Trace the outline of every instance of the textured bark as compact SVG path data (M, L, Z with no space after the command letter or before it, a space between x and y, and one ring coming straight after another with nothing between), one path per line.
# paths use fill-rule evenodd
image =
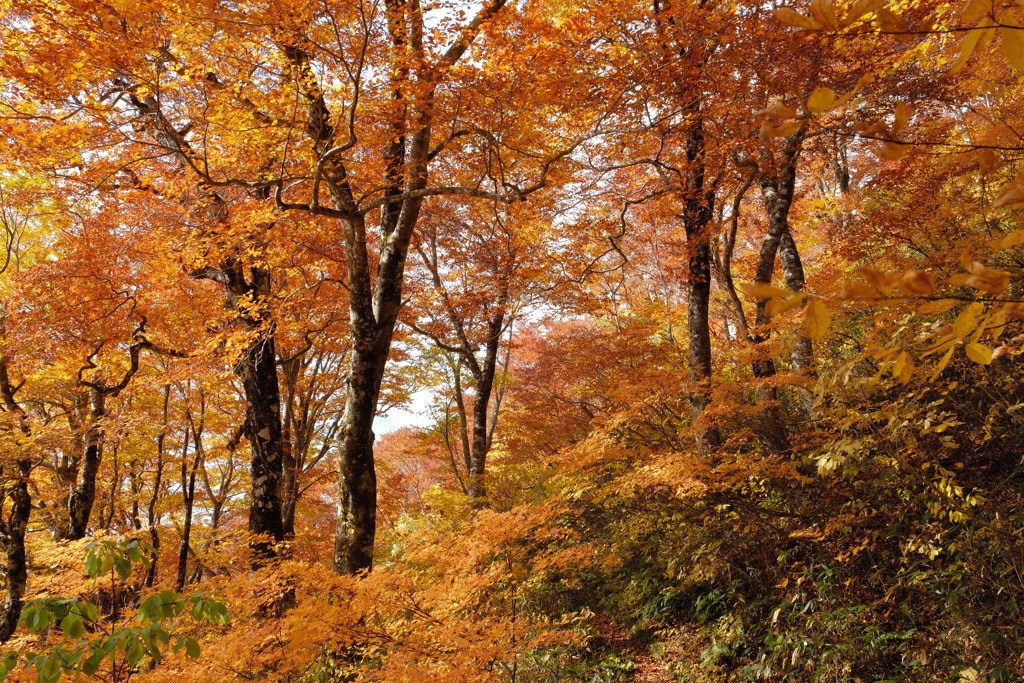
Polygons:
M705 413L711 401L711 384L712 366L709 315L709 305L711 286L710 257L710 228L715 197L714 191L705 187L705 144L702 118L698 113L690 129L687 140L687 154L688 166L685 205L683 217L688 249L688 332L691 391L690 404L696 430L698 451L706 462L715 464L714 450L721 446L720 430L709 421Z
M473 411L472 441L468 482L468 495L472 501L483 501L486 497L486 459L490 444L488 408L493 390L500 339L502 334L505 315L502 301L498 312L491 317L488 327L488 335L485 345L483 363L477 363L475 357L471 354L472 363L470 366L476 382Z
M381 351L377 344L360 344L357 340L350 369L345 418L341 436L342 461L339 476L339 507L336 525L334 567L335 571L342 574L352 574L372 570L376 523L376 478L373 454L374 435L372 428L379 392L379 385L387 350ZM373 342L383 342L372 321L365 321L361 335ZM390 334L385 341L390 346Z
M164 453L169 421L169 401L171 389L170 385L165 385L162 412L162 423L161 431L157 436L157 459L152 492L147 507L147 520L152 550L150 554L150 565L147 571L145 582L146 588L151 588L155 582L159 557L160 539L157 527L156 505L161 490L164 465Z
M191 277L211 279L224 285L228 307L239 312L238 321L257 333L236 363L235 372L241 379L247 406L243 432L250 444L250 495L248 528L250 535L251 565L255 568L276 555L275 545L284 539L284 529L282 519L281 488L284 451L281 406L274 328L268 303L273 293L270 271L256 266L250 267L248 278L240 261L232 256L225 259L220 268L208 266L193 272ZM242 305L242 301L258 303L256 307Z
M428 58L423 45L424 21L419 3L400 0L385 0L393 56L388 75L393 107L392 136L383 149L384 177L379 203L359 204L341 153L357 144L351 117L347 131L329 123L331 119L307 53L295 46L281 46L296 71L307 107L307 132L320 159L312 185L312 201L307 205L285 204L278 193L275 200L279 209L298 209L339 219L345 244L352 348L345 413L340 429L341 463L339 478L339 508L336 528L334 567L340 573L351 574L371 570L376 520L376 481L373 457L373 424L382 380L401 304L406 259L427 187L432 135L433 99L439 78L464 55L485 21L505 6L505 0L492 0L467 24L448 50L435 61ZM378 208L380 220L376 278L372 277L366 230L367 213ZM326 184L334 209L320 207L319 184ZM416 100L404 97L415 79ZM540 184L517 193L519 198L544 186ZM432 61L430 69L421 67Z
M28 489L28 479L31 469L27 462L21 461L18 465L20 479L9 494L11 501L11 508L7 518L0 527L0 542L4 544L5 556L5 570L7 582L7 593L3 605L3 611L0 615L0 643L7 641L17 628L23 605L23 600L27 585L27 560L25 548L25 535L31 511L31 501Z
M806 280L798 250L789 228L787 220L787 228L779 244L779 258L782 266L787 287L795 291L802 291L806 286ZM814 361L813 342L803 333L798 330L796 342L791 355L794 372L806 378L811 378L817 375ZM813 394L804 386L797 386L796 390L808 413L812 420L817 420L817 410L814 404Z
M11 503L7 519L0 519L0 541L4 548L7 591L0 616L0 643L6 642L16 630L21 615L27 584L27 559L25 549L25 536L31 512L31 499L28 488L28 483L33 464L27 459L19 459L16 464L17 469L13 477L14 483L7 493ZM30 432L24 413L15 400L14 389L10 383L6 358L0 358L0 393L6 411L17 413L21 418L21 431L27 436Z
M102 391L91 387L89 396L91 405L84 452L77 479L73 485L67 502L68 518L67 527L61 530L57 537L64 540L77 540L85 537L96 496L96 479L102 459L104 434L102 421L105 416L105 404L106 394Z
M770 158L767 169L762 167L758 182L769 220L768 228L760 251L755 282L770 284L774 274L776 255L780 252L782 243L788 244L785 249L790 268L786 276L794 274L792 256L795 252L788 220L788 216L794 193L796 174L796 162L802 148L804 133L802 129L787 139L778 162ZM790 449L790 443L785 431L783 414L778 402L778 389L771 384L771 379L776 373L775 365L767 348L768 332L760 332L751 336L755 346L755 357L751 367L755 377L762 380L758 390L762 413L765 439L771 451L778 453ZM759 300L757 304L756 326L764 331L770 320L766 312L767 300ZM803 276L801 268L799 289L803 288ZM796 281L790 282L787 276L787 284L792 288Z
M260 337L248 347L236 368L241 377L247 402L245 432L251 448L250 470L251 492L248 530L254 537L251 543L254 564L259 564L263 559L275 556L274 544L284 539L279 490L282 476L283 452L279 389L276 365L275 338L271 332Z
M195 495L195 489L197 472L204 458L203 436L205 421L205 402L201 399L200 416L198 425L194 423L191 411L187 411L188 424L186 430L181 461L181 477L180 481L185 515L183 522L182 540L179 552L175 591L180 593L183 589L186 582L188 558L191 551L191 535ZM194 455L190 468L186 459L190 432L192 436Z

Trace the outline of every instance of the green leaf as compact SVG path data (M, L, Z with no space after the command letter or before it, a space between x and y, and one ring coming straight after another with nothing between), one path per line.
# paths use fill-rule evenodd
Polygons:
M86 558L84 569L86 574L91 578L95 580L95 579L99 578L102 568L102 563L99 557L93 553L89 553Z
M186 656L194 659L200 657L200 647L197 641L190 637L185 638Z
M134 640L126 652L126 660L130 665L135 666L145 656L146 650L141 640L135 639Z
M64 632L65 636L76 640L83 635L84 629L81 617L77 614L71 613L61 621L61 627Z

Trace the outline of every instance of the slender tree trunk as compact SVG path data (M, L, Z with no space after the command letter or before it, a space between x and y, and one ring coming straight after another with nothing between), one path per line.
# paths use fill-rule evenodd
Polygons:
M456 358L453 370L455 399L459 423L459 433L463 459L467 478L471 476L472 468L472 450L470 444L467 412L461 379L462 365L463 360L460 353ZM466 488L467 494L470 489Z
M691 390L690 403L697 435L697 445L701 458L712 465L716 463L715 450L721 446L721 437L718 428L712 424L705 413L711 402L711 384L712 368L709 311L711 285L710 260L710 226L715 198L714 191L705 187L705 145L702 116L698 113L687 138L687 158L689 163L683 219L687 237L688 259L688 331Z
M32 468L30 460L22 458L17 461L17 474L13 487L7 494L11 501L10 509L7 518L0 520L0 542L4 546L7 592L0 615L0 643L6 642L16 630L22 611L24 595L27 587L27 559L25 549L25 536L31 512L31 498L27 487ZM15 400L14 389L10 383L6 358L0 357L0 391L6 411L17 413L21 419L21 432L27 436L30 431L24 412Z
M195 459L186 481L186 464L183 459L182 468L182 479L185 514L183 525L182 541L179 553L175 591L180 593L183 589L186 581L188 559L190 548L195 492L196 473L201 455L201 447L198 442L201 436L195 433L196 444Z
M799 281L789 279L795 275L793 257L796 253L790 232L788 216L795 188L796 163L802 148L804 133L802 129L786 139L778 164L772 163L770 169L763 169L758 181L769 221L769 225L760 252L755 282L770 284L774 273L776 255L785 250L784 264L788 262L787 283L791 289L802 289L804 284L802 268L799 273ZM770 450L777 453L787 450L791 447L785 431L782 410L778 403L778 389L769 382L777 371L767 348L768 332L759 332L752 336L755 343L753 371L756 378L762 380L759 389L759 401L762 405L762 416L765 431L764 435ZM757 326L764 331L769 322L766 299L757 303Z
M96 479L102 459L104 434L102 422L105 415L105 406L106 392L90 387L91 408L84 455L77 480L74 484L68 500L69 521L67 529L58 537L64 540L78 540L85 537L96 495Z
M157 526L156 504L158 500L162 484L165 445L169 421L169 400L171 387L168 383L164 388L161 431L157 437L157 459L152 492L147 507L147 521L149 528L151 550L150 563L146 576L145 584L148 589L152 587L156 577L159 557L160 539Z
M786 230L780 241L778 251L787 287L795 291L802 291L807 285L801 260L787 220ZM813 342L804 332L798 331L795 345L791 355L794 372L806 378L812 378L817 375L814 361ZM798 385L796 390L812 420L817 420L817 413L812 392L807 387Z
M281 512L282 518L282 532L286 538L294 535L295 510L298 497L298 471L296 457L298 434L296 433L294 409L301 358L297 357L282 363L281 369L285 384L284 411L282 446Z
M482 503L486 497L485 473L487 452L489 448L488 427L488 408L493 388L498 353L505 315L502 302L498 312L490 318L483 362L479 365L474 362L476 386L473 411L473 434L468 483L468 493L472 504Z

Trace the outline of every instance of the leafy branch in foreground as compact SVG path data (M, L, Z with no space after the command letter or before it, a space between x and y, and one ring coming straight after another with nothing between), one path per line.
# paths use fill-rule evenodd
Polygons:
M0 681L4 681L21 661L24 669L35 668L38 683L54 683L64 676L97 676L104 667L104 661L110 660L104 678L111 681L126 681L143 667L158 665L164 657L161 648L170 648L175 654L184 650L186 658L199 658L200 645L193 637L171 631L183 614L188 614L197 625L203 622L225 626L228 622L227 606L223 602L208 598L200 590L187 596L170 591L163 591L142 600L133 619L139 625L130 625L132 620L118 623L112 618L101 618L96 604L72 598L39 598L26 605L21 621L31 633L46 637L55 626L60 628L60 638L38 651L14 651L6 653L0 663ZM86 574L95 581L109 574L113 589L115 578L124 584L129 578L136 563L148 568L151 562L142 551L152 549L135 541L103 541L90 542L84 566Z

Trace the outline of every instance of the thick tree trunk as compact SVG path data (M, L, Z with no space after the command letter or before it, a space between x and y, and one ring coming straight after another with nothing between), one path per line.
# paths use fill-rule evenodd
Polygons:
M22 460L18 463L19 479L10 493L11 507L8 517L0 527L0 542L4 544L5 556L5 570L7 582L7 594L3 604L3 611L0 615L0 643L7 641L17 628L23 605L23 599L27 585L27 561L25 547L25 535L31 511L31 501L28 489L28 477L32 468L27 461Z
M702 459L714 465L716 461L715 450L721 446L720 432L708 419L705 413L711 402L711 379L712 371L709 308L711 286L710 259L710 227L715 197L713 191L705 188L705 145L702 116L698 114L691 126L687 141L687 158L689 163L683 219L689 255L688 262L688 330L691 391L690 404L697 435L697 447Z
M380 359L376 346L362 347L358 342L354 350L350 372L346 412L341 441L342 457L339 479L339 505L335 536L334 571L346 575L372 570L376 523L376 478L373 451L374 435L372 429L379 391L378 368L386 359L386 351Z
M242 380L247 404L245 433L251 448L250 470L251 492L248 529L253 538L251 542L252 561L255 567L276 554L274 546L284 538L279 490L281 484L283 461L283 438L281 422L279 388L276 365L275 337L272 331L259 336L246 350L236 369Z

